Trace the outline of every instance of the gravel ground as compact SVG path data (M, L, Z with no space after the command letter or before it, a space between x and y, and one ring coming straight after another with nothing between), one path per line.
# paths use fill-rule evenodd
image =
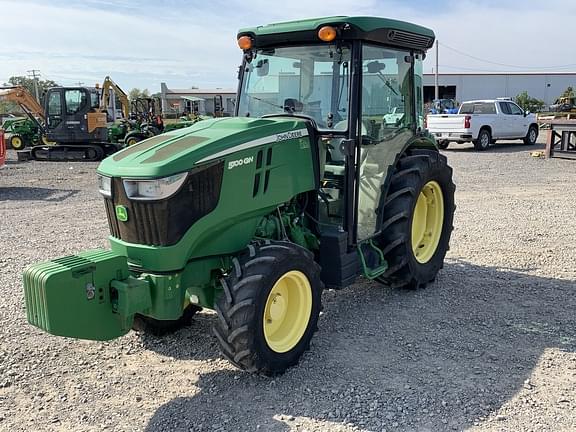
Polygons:
M478 154L469 146L455 146L444 152L455 170L458 206L451 250L437 281L426 289L412 292L398 291L362 280L345 290L324 292L325 308L312 347L298 366L275 380L239 372L222 359L209 329L216 317L207 311L199 314L191 326L161 340L132 333L107 344L52 337L26 324L20 273L27 264L91 248L106 247L107 226L102 201L95 188L95 163L16 163L13 151L0 175L0 431L290 431L443 431L576 430L576 272L574 258L576 231L576 195L572 192L576 173L576 161L532 159L526 151L542 148L508 144Z

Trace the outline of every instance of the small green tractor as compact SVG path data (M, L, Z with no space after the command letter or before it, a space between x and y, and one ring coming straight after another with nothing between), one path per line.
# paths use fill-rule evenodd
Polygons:
M443 265L453 227L454 189L451 169L423 128L422 63L426 50L433 46L435 36L431 30L408 23L383 18L339 16L282 23L243 29L238 34L238 44L243 53L235 117L204 120L190 127L146 139L106 158L96 171L109 225L111 250L93 250L31 266L23 274L28 322L54 335L105 341L122 336L135 327L156 330L177 326L202 307L217 312L213 331L224 356L240 369L270 375L281 373L298 362L317 328L323 287L344 288L361 276L393 287L420 288L433 281ZM404 113L395 122L385 122L383 116L395 112Z
M4 122L2 126L6 133L10 135L8 141L11 147L16 150L21 150L27 146L37 145L42 143L42 131L37 124L28 118L17 118L13 119L9 119Z

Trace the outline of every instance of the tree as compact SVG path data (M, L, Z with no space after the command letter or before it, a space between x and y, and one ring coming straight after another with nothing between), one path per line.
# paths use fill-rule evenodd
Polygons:
M35 96L34 79L29 78L24 76L14 76L9 78L8 82L3 85L10 86L8 85L17 86L22 86L26 88L31 95ZM38 79L38 93L41 101L46 90L50 88L60 86L55 81L49 80L42 80Z
M145 97L149 97L149 93L148 89L141 90L137 88L134 88L129 91L129 99L132 101L138 98Z
M516 96L515 101L520 107L526 111L535 112L541 111L545 105L544 101L534 98L529 96L527 91L524 91Z
M22 76L14 76L9 79L7 83L3 83L4 86L24 86L31 95L35 96L34 83L33 79ZM16 103L8 101L0 101L0 113L17 113L22 111ZM57 83L51 80L38 80L38 91L40 98L40 104L43 95L48 88L57 87Z
M569 86L561 95L561 98L574 98L575 96L575 95L573 87Z
M0 114L12 113L21 111L18 105L13 102L9 101L4 101L0 100Z

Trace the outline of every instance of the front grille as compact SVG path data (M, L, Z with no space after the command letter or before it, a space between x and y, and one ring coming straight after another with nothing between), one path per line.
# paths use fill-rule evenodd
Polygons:
M106 198L105 201L106 213L112 237L120 238L120 234L119 223L115 215L115 208L113 200L109 198Z
M112 184L113 197L105 199L105 206L111 235L124 241L131 243L155 246L169 246L178 242L195 222L215 209L219 200L224 163L220 162L195 169L189 175L186 181L177 193L167 199L156 201L145 201L131 200L126 196L121 178L114 178ZM127 208L128 220L123 222L117 220L115 210L119 204Z

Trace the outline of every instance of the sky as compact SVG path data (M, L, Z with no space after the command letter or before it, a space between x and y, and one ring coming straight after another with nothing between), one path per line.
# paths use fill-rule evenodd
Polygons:
M502 71L576 71L576 44L572 43L576 2L572 0L433 0L336 0L324 1L302 0L279 1L267 0L212 0L196 1L174 0L49 0L0 0L0 16L2 23L0 41L0 84L15 75L26 75L28 70L39 69L43 79L51 79L62 85L74 85L79 82L89 85L100 83L108 74L126 91L132 88L147 88L152 93L160 91L160 82L166 82L169 88L235 88L237 68L241 61L241 53L236 44L236 33L239 28L295 19L336 15L373 15L409 21L434 29L439 41L439 72ZM425 61L425 72L432 72L434 65L433 50Z

